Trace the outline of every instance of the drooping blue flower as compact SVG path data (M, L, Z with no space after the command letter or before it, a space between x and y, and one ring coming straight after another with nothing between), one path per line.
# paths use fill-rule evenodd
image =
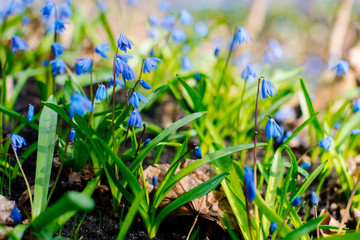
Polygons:
M275 137L281 135L281 131L282 133L280 126L276 123L274 119L270 118L267 122L265 129L265 133L268 139L271 139L271 137Z
M341 123L340 122L336 122L334 125L334 128L338 130L341 128Z
M255 78L257 74L256 73L255 68L250 64L248 64L244 69L241 75L241 77L247 81L250 79Z
M250 201L253 201L255 199L256 193L256 188L254 182L254 176L252 167L246 166L244 170L245 172L244 176L244 180L246 188L247 196L248 197Z
M72 128L69 135L69 142L73 142L76 136L76 132L75 128Z
M201 76L202 75L198 72L197 71L194 75L194 77L197 83L198 81L199 83Z
M153 175L152 182L154 187L156 187L157 183L158 183L158 179L156 175L154 177Z
M115 87L119 86L123 88L125 87L123 82L117 77L114 78L116 78L115 80ZM108 84L108 88L112 87L113 85L114 87L114 84L113 75L110 79L109 83Z
M351 131L351 135L356 135L360 134L360 129L356 128L357 129L352 129Z
M192 24L194 20L193 16L186 10L184 9L183 8L180 12L180 23L184 26L186 26Z
M150 143L151 139L149 138L148 138L144 141L143 146L145 147Z
M122 73L122 78L125 80L131 80L135 79L135 74L133 70L129 65L125 63L124 66L124 71Z
M18 207L17 209L16 205L12 210L11 212L11 216L14 222L16 223L20 223L22 220L22 216L20 211Z
M65 72L65 62L61 59L54 59L50 61L52 72L52 73L54 76L58 74L64 74Z
M194 148L195 156L197 159L202 159L202 154L201 150L199 146L197 146Z
M283 50L279 42L275 39L270 39L268 43L270 52L271 52L272 57L276 60L278 60L282 58L283 56Z
M19 51L20 50L26 52L28 47L28 46L27 42L20 37L16 35L15 34L12 38L12 52L13 54Z
M318 205L319 199L318 195L314 192L311 193L312 204L314 205Z
M220 49L219 48L215 48L214 52L214 56L217 58L219 55Z
M237 30L236 34L235 35L234 41L235 45L240 45L245 42L247 45L248 41L252 41L252 39L248 32L246 31L244 27L239 27Z
M54 5L52 4L46 4L40 11L42 16L45 21L47 21L52 15L54 11L53 12L54 8Z
M55 20L51 29L49 30L55 30L56 34L58 35L64 31L66 29L65 24L68 24L68 22L63 21L65 20L58 19L56 20Z
M134 91L134 95L135 94L138 96L139 100L147 104L149 103L148 99L140 93L138 91Z
M166 29L170 31L175 26L176 22L177 21L175 17L171 15L165 15L162 20L162 21L161 25Z
M296 196L292 201L292 203L291 201L292 206L296 207L300 205L302 201L302 198L300 196Z
M150 73L152 71L156 70L158 67L158 62L162 62L162 60L158 58L150 57L146 58L145 58L144 62L143 73L147 72Z
M8 134L8 136L11 140L11 143L15 149L16 151L19 148L23 148L21 147L26 146L26 142L24 138L19 135L15 134L11 135L12 134Z
M143 88L147 90L151 89L151 88L150 84L143 80L140 80L139 82Z
M110 50L109 43L102 43L104 44L97 45L95 49L95 52L102 56L104 58L108 58L108 57L105 52L106 52Z
M24 26L28 26L30 23L30 17L28 15L24 15L21 20L21 24Z
M172 37L173 41L178 42L183 42L187 40L187 37L184 31L181 29L176 28L176 30L175 28L172 32Z
M310 167L311 165L311 163L310 162L306 162L300 165L300 167L304 169L306 169Z
M123 62L128 63L128 59L131 58L132 58L134 57L130 54L118 54L117 57L118 58L123 61Z
M280 126L280 131L279 131L280 133L276 136L275 137L275 141L278 143L282 143L284 140L285 129L284 128Z
M270 233L274 233L276 231L277 227L277 223L276 222L272 222L270 226L270 230L269 228Z
M31 121L34 115L34 106L30 104L29 105L27 113L27 118L28 122L32 122Z
M95 97L96 100L100 100L101 101L105 99L105 97L107 97L107 101L109 101L109 96L105 86L102 82L99 87L97 89Z
M275 113L274 117L277 122L281 123L287 119L290 118L296 117L296 113L294 109L295 108L289 107L285 107L280 109Z
M60 14L61 18L71 18L73 15L72 10L70 4L70 2L67 2L63 3L60 10Z
M127 121L127 126L131 126L134 127L136 126L141 127L142 125L142 121L141 117L139 113L135 108L129 117Z
M151 15L149 15L148 20L148 21L151 26L158 27L160 24L160 20L158 16L153 14Z
M342 74L346 75L349 71L350 65L348 61L343 60L339 60L339 61L333 68L332 66L332 70L335 70L337 76L341 76L341 74Z
M134 91L130 98L128 102L130 103L128 104L132 104L134 108L139 108L139 101L141 101L147 104L149 103L148 99L140 93L136 91Z
M150 28L148 31L148 36L153 39L155 40L159 39L160 33L158 28Z
M190 70L193 66L191 59L187 56L182 56L181 61L181 68L184 70Z
M30 4L34 1L32 0L22 0L23 5L27 7L30 7Z
M359 111L360 111L360 99L356 99L353 107L353 112L355 113Z
M272 97L273 97L274 93L277 95L277 92L275 87L268 78L263 78L262 81L262 88L261 90L262 94L262 98L265 99L269 96Z
M77 76L85 73L90 73L92 68L93 60L91 58L87 58L88 57L84 58L77 58L76 60L77 62L75 66Z
M327 153L331 145L332 139L331 137L324 137L326 138L321 139L318 144L321 148L326 149L326 151Z
M198 22L195 26L195 33L197 37L202 38L207 36L209 32L209 28L207 24L204 22Z
M67 47L61 44L60 43L54 42L51 47L52 47L53 52L55 57L59 57L64 53L64 49L67 49Z
M82 116L85 115L86 112L92 112L94 111L92 102L85 96L80 93L75 93L71 96L71 100L69 109L70 117L73 118L75 114Z
M127 51L127 49L131 49L133 45L132 41L125 36L126 35L120 34L118 41L118 46L120 50L126 53Z
M162 1L161 0L158 4L158 7L159 11L165 12L169 11L171 7L171 3L165 0Z

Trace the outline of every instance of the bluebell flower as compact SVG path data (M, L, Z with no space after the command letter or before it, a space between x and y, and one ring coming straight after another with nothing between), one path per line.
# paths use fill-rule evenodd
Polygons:
M175 17L171 15L165 15L162 20L162 23L161 24L165 29L170 30L175 26L176 22L177 21Z
M192 62L188 56L182 56L181 61L181 68L184 70L190 70L193 66Z
M192 24L194 20L193 16L186 10L184 9L183 8L180 12L180 23L184 26L186 26Z
M169 11L171 7L171 3L165 0L162 1L161 0L158 4L158 7L159 11L165 12Z
M125 87L123 82L117 77L114 78L116 78L115 81L115 87L119 86L123 88ZM108 88L112 87L114 84L113 75L110 79L109 83L108 84Z
M326 151L327 153L331 145L332 139L331 137L324 137L326 138L321 139L318 144L321 148L326 149Z
M93 60L90 58L77 58L76 60L77 62L75 66L77 76L85 73L90 73L92 68Z
M128 102L130 105L131 103L134 108L139 108L139 101L145 102L146 104L149 103L148 99L145 97L140 93L136 91L134 91L130 98Z
M302 198L300 196L296 196L292 201L292 203L291 201L292 206L296 207L300 205L302 201Z
M252 41L252 39L248 32L243 27L239 27L237 30L236 34L235 35L234 42L235 44L233 45L240 45L245 42L247 45L248 41Z
M20 223L22 220L22 216L20 211L18 207L17 209L16 205L12 210L11 212L11 216L14 222L16 223Z
M151 89L151 88L150 84L143 80L140 80L139 82L143 88L147 90Z
M70 2L65 2L67 3L63 3L60 10L61 10L60 14L61 18L71 18L73 14L72 11L70 4Z
M262 81L262 88L261 90L262 94L262 98L265 99L269 96L272 97L273 97L274 93L277 95L277 92L275 87L268 78L263 78Z
M312 204L314 205L318 205L319 199L318 195L314 192L311 193Z
M95 97L96 100L100 100L101 101L105 99L105 97L107 97L107 101L109 101L109 96L107 91L105 85L101 83L99 87L97 89Z
M360 111L360 99L356 99L353 107L353 112L355 113L359 111Z
M194 148L195 156L197 159L202 159L202 154L201 150L199 146L197 146Z
M52 72L52 73L54 76L58 74L64 74L65 72L65 62L61 59L55 59L50 61Z
M183 42L187 40L187 37L184 31L180 29L177 28L173 30L172 33L172 37L173 41L178 42Z
M300 165L300 167L304 169L306 169L310 167L311 165L311 163L310 162L306 162Z
M28 15L24 15L21 20L21 24L24 26L28 26L30 23L30 17Z
M11 135L12 134L8 134L8 136L11 140L11 143L15 149L16 151L19 148L23 148L21 147L26 146L26 142L24 138L19 135L15 134Z
M334 125L334 128L338 130L341 128L341 123L340 122L336 122Z
M127 51L127 49L131 49L133 45L132 41L125 36L126 35L120 34L118 41L118 46L120 50L126 53Z
M92 102L85 96L80 93L75 93L71 96L71 100L69 109L70 117L73 118L75 114L82 116L85 115L86 112L92 112L94 111Z
M267 122L265 129L265 133L268 139L271 139L271 137L275 137L281 134L282 131L281 130L280 126L276 123L274 119L270 118Z
M28 122L32 122L31 121L34 115L34 106L30 104L29 105L27 113L27 118Z
M280 130L278 135L275 136L275 141L278 143L282 143L284 140L285 129L284 128L280 126Z
M28 46L27 42L20 37L16 35L15 34L12 38L12 52L13 54L19 51L20 50L26 52L28 47Z
M144 62L143 73L147 72L150 73L152 71L156 70L158 67L158 63L156 62L162 62L162 60L158 58L150 57L146 58L145 58Z
M53 12L54 8L54 5L52 4L46 4L40 11L42 16L44 20L48 20L52 15L54 11Z
M148 138L144 141L143 146L145 147L150 143L151 139L149 138Z
M356 128L357 129L352 129L351 131L351 135L356 135L360 134L360 129Z
M108 57L105 52L106 52L110 50L109 43L102 43L104 44L97 45L95 49L95 52L102 56L104 58L108 58Z
M214 56L217 58L219 55L220 49L219 48L215 48L214 52Z
M287 119L289 118L296 117L296 113L294 109L295 108L289 107L285 107L280 109L274 114L274 116L275 120L280 123L281 123Z
M30 7L30 4L33 3L33 0L22 0L23 5L27 7Z
M207 24L204 22L198 22L195 26L195 33L197 37L202 38L207 36L209 32L209 28Z
M141 117L139 113L135 108L129 117L127 121L127 126L131 126L134 127L136 126L141 127L142 125L142 121Z
M65 29L65 24L68 24L68 22L66 22L60 19L56 20L55 20L53 24L53 28L51 28L51 30L55 30L56 34L58 35L64 31Z
M128 63L128 59L131 58L132 58L134 57L130 54L118 54L117 57L118 58L123 61L123 62Z
M151 26L155 26L156 27L160 25L160 21L159 17L153 14L148 17L148 21Z
M247 81L252 78L255 78L257 74L256 73L255 68L250 64L248 64L244 69L241 75L241 77Z
M272 222L270 225L270 230L269 228L270 233L274 233L276 231L277 227L277 223L276 222Z
M281 59L283 56L283 50L279 42L275 39L270 39L268 43L270 51L274 59L277 60Z
M51 47L52 47L53 52L55 57L59 57L64 53L64 49L67 49L67 47L61 44L60 43L54 42Z
M128 64L123 61L119 58L117 56L116 60L115 69L116 76L117 75L121 73L124 80L125 79L130 80L135 79L135 74L134 72Z
M98 8L101 13L105 13L107 10L107 5L105 1L103 0L98 0L96 3L96 4Z
M197 71L194 75L194 77L197 83L198 81L199 83L201 76L202 75L198 72Z
M346 75L349 71L350 66L349 62L344 60L340 60L333 68L332 66L332 70L335 70L337 76L341 76L341 74L342 74Z
M266 51L263 56L262 59L263 62L267 64L271 64L275 61L274 60L273 56L270 51Z
M254 183L254 176L252 167L246 166L244 170L244 180L246 188L247 196L251 202L252 201L255 199L256 193L256 187Z
M72 128L69 135L69 142L73 142L76 136L76 132L75 128Z
M158 179L157 176L153 176L152 181L154 187L156 187L157 183L158 183Z

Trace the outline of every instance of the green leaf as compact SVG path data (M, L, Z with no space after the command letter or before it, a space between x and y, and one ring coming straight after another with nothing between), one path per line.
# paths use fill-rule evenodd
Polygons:
M8 108L5 106L1 104L0 105L0 112L2 112L12 118L15 119L19 118L20 114L13 110ZM31 127L36 130L39 130L39 126L34 121L28 122L27 118L23 116L22 116L19 121L19 122L27 124Z
M74 143L74 160L72 164L73 171L76 172L81 172L85 165L90 155L90 150L88 146L84 141L83 139L79 138L80 139L76 139Z
M203 106L201 98L199 93L193 88L189 86L186 82L179 78L178 79L185 89L190 97L192 102L193 110L195 112L204 111L205 107Z
M47 107L51 109L57 113L67 122L69 123L71 119L70 118L63 108L56 104L57 103L49 102L50 101L44 102L45 101L41 102Z
M326 240L345 240L354 239L354 240L356 239L360 239L360 232L357 232L354 231L350 232L346 232L345 234L332 236L331 237L327 237Z
M300 238L304 235L316 229L316 226L328 215L324 215L317 218L313 219L310 220L299 228L293 231L284 238L284 240L296 240Z
M360 111L352 116L351 117L346 123L342 125L341 129L339 130L339 134L337 138L335 140L336 146L340 147L351 135L351 131L355 128L357 128L360 124Z

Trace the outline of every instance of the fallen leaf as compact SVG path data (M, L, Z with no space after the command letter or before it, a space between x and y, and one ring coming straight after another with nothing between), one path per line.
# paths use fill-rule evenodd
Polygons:
M13 221L11 216L11 212L12 210L15 206L15 202L7 199L7 198L1 195L0 196L0 223L4 225L13 224Z
M327 217L326 217L320 222L319 226L326 225L334 226L336 227L340 227L340 222L336 220L336 219L332 217L328 211L329 210L323 209L322 209L320 213L320 217L321 216L325 214L328 214ZM336 229L320 229L320 232L321 236L325 237L329 237L337 233L338 230ZM345 232L343 229L341 232Z

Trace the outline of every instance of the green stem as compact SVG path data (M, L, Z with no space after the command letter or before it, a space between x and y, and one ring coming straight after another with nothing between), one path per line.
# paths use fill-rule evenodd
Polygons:
M112 104L112 123L113 147L113 151L116 155L117 154L116 150L115 133L115 115L114 111L115 107L115 97L116 79L116 71L115 73L116 68L116 64L117 56L119 48L117 45L117 48L116 53L114 57L113 70L113 87ZM126 81L124 84L126 91Z

